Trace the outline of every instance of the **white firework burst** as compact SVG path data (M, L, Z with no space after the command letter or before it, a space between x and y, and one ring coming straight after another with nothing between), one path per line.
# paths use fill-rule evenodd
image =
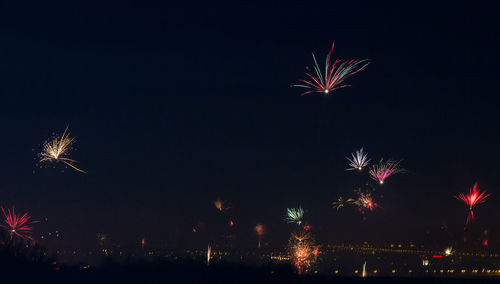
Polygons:
M362 148L354 153L350 153L352 158L345 157L350 162L349 164L349 168L346 170L361 170L370 163L370 159L368 159L367 153L364 152L363 148Z

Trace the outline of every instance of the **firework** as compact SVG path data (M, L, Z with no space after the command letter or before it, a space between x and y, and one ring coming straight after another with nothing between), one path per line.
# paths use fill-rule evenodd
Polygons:
M285 220L289 223L295 223L299 225L301 225L303 217L304 212L300 206L298 207L300 208L287 208L287 212L285 218Z
M258 237L258 247L260 250L261 246L261 242L262 236L263 236L265 232L265 228L264 225L259 223L254 228L255 231Z
M370 159L368 159L366 152L365 154L363 148L362 148L354 153L350 153L352 158L345 157L350 162L348 166L351 167L346 170L357 170L361 171L363 168L369 164Z
M211 253L211 248L210 243L207 248L207 256L206 254L207 260L207 266L209 266L211 255L210 257Z
M468 194L461 193L457 196L454 196L455 198L463 201L469 208L470 213L469 214L466 221L466 225L471 221L474 219L473 207L478 204L480 204L486 202L487 197L488 197L492 194L486 194L486 191L481 191L478 187L476 182L473 187L470 190Z
M374 165L370 168L369 173L372 179L377 181L381 184L383 184L385 180L386 179L394 174L402 171L403 170L398 167L400 162L390 161L390 160L385 163L381 160L378 165Z
M447 247L444 252L445 257L446 256L449 256L453 254L453 250L452 247Z
M301 242L307 240L311 238L311 234L305 231L301 232L292 233L292 237L296 239L297 241Z
M314 248L312 253L315 258L318 257L319 253L319 247L318 246Z
M305 243L299 242L295 247L293 254L294 263L296 267L299 271L299 274L302 274L302 270L308 266L308 259L312 253L311 248L307 245Z
M307 272L309 268L315 261L319 253L319 247L315 245L314 240L310 233L306 232L297 232L292 234L290 238L288 247L290 259L292 264L294 265L300 275L301 274Z
M358 190L357 192L358 196L357 200L354 203L358 208L359 211L363 213L366 211L373 211L379 207L380 207L374 200L371 193L368 191L364 191Z
M302 96L311 93L321 93L328 94L332 91L341 88L347 87L351 86L342 83L349 77L365 69L369 64L368 59L358 60L352 60L344 61L337 59L331 65L331 58L333 53L334 43L332 43L331 49L327 56L324 73L321 70L318 64L314 52L312 55L315 65L314 67L315 75L313 75L307 71L306 75L308 79L298 81L302 84L292 85L292 87L299 87L307 89L309 90L301 94ZM306 70L310 70L307 66Z
M220 199L218 199L214 201L214 205L218 211L219 210L221 212L225 212L231 208L230 204L227 202Z
M70 149L70 145L75 141L75 137L70 137L70 133L66 131L69 129L66 127L62 136L54 138L44 143L42 152L40 154L40 162L61 162L80 172L84 173L86 172L78 168L74 165L77 161L66 157Z
M4 221L5 221L6 225L0 225L0 227L7 229L10 235L10 239L12 239L14 235L24 239L34 240L31 236L32 232L32 228L30 225L34 223L38 223L38 221L31 221L31 217L28 212L21 215L16 215L14 207L12 207L12 210L8 209L5 211L3 207L0 207L5 217Z
M339 197L337 201L332 202L333 209L334 208L338 210L337 211L341 208L345 206L350 204L354 204L356 201L355 199L349 198L345 200L341 197Z

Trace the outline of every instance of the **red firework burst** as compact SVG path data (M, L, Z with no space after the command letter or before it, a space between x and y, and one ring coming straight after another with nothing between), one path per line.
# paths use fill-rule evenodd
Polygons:
M2 206L1 209L5 217L4 221L8 225L0 225L0 227L7 229L10 235L11 240L14 235L24 239L32 240L31 233L32 235L32 228L29 224L38 223L38 221L31 221L31 217L28 212L27 212L22 215L16 215L14 207L11 208L13 210L7 209L7 213Z
M358 197L357 199L354 203L358 208L359 211L364 214L367 211L373 211L380 207L378 203L375 202L373 198L371 193L368 191L363 191L360 189L355 191L357 193Z
M359 60L350 60L342 62L342 60L336 59L331 65L331 60L334 46L333 42L331 49L327 56L324 74L320 69L314 54L312 56L315 64L314 68L315 76L306 71L306 76L310 78L307 80L299 80L302 84L291 86L294 87L306 88L311 90L303 93L302 96L311 93L322 93L327 94L334 90L351 86L351 85L342 84L347 78L365 69L369 63L367 59ZM307 66L306 70L310 70Z
M486 191L481 191L478 187L477 183L475 183L473 187L470 190L468 194L466 193L460 193L459 195L455 196L454 197L464 202L469 208L470 212L468 216L466 221L466 225L471 221L474 219L473 207L478 204L480 204L486 202L487 197L488 197L492 194L486 194Z
M381 184L383 184L385 180L386 179L392 175L400 171L399 167L398 167L400 162L389 161L385 163L381 160L378 165L374 165L370 168L369 173L372 179L377 181Z
M376 210L375 209L379 206L373 200L371 194L367 193L360 193L359 199L358 200L359 206L370 211Z

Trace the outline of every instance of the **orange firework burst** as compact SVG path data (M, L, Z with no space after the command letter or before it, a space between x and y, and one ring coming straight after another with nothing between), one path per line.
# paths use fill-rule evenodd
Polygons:
M307 273L309 269L314 263L319 253L319 247L315 245L314 240L311 234L305 231L299 231L292 234L289 240L288 250L291 262L297 270L299 274Z
M40 162L61 162L74 169L80 172L84 173L86 172L78 168L74 165L77 161L66 157L70 149L70 145L75 141L75 137L70 137L70 133L66 131L69 129L67 127L63 133L60 137L57 136L50 140L44 143L42 152L40 154L41 157Z

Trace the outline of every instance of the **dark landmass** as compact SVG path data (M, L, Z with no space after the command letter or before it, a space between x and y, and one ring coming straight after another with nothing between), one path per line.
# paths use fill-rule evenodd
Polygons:
M319 275L297 275L293 268L288 265L273 267L264 267L256 268L244 265L218 264L208 267L202 263L188 262L169 262L165 261L124 263L108 262L98 268L64 267L42 263L28 265L7 264L2 261L0 270L2 277L2 283L133 283L260 283L393 283L491 283L496 280L492 278L479 278L475 279L465 278L435 278L417 277L413 278L393 277L339 277Z

